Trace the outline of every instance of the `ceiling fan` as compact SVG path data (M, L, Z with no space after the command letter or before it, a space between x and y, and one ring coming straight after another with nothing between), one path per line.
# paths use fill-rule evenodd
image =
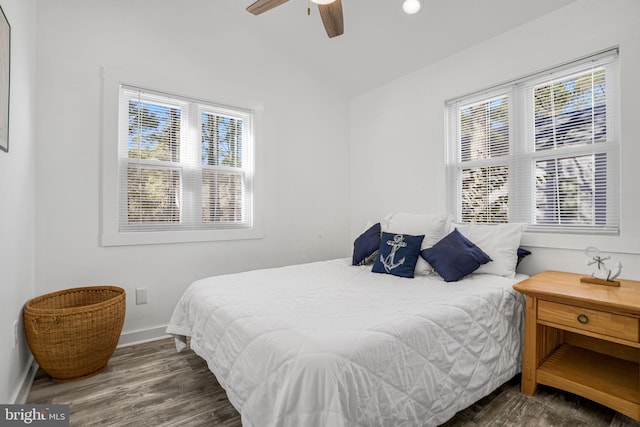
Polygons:
M340 0L310 0L317 4L323 24L329 38L332 38L343 34L344 30L342 5ZM259 15L263 13L287 2L289 0L258 0L245 9L249 12L255 15Z

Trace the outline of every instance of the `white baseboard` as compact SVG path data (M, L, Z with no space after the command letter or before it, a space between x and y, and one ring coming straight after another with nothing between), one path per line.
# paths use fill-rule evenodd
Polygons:
M13 400L13 404L26 404L33 382L39 367L33 356L30 356L29 362L23 374L21 384Z
M129 332L121 334L117 347L119 348L163 339L171 337L166 332L166 325L153 328Z

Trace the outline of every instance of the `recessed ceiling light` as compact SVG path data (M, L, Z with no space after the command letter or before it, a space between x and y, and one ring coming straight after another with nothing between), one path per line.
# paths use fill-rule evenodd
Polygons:
M421 7L421 3L420 0L405 0L402 7L403 7L404 12L411 15L416 13L420 11Z

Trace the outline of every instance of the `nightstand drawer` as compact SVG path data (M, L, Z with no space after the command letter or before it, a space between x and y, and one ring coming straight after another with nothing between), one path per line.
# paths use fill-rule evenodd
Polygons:
M639 319L634 317L594 310L584 308L571 305L539 300L537 318L541 320L613 337L635 342L639 342Z

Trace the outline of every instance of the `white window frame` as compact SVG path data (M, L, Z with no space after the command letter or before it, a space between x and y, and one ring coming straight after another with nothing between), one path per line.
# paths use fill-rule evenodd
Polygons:
M529 224L526 234L539 234L542 239L548 239L549 234L619 236L620 232L620 179L619 172L620 158L619 117L617 105L619 101L619 91L613 79L617 79L617 50L610 50L560 67L500 85L496 87L447 101L446 114L447 140L446 144L447 200L448 209L457 222L462 220L462 192L461 171L465 168L496 165L507 165L509 169L509 222L523 222ZM564 78L577 72L587 70L594 61L601 61L607 68L607 92L613 91L614 99L607 98L607 142L550 150L535 151L532 87L541 83ZM607 194L607 215L614 215L613 227L605 228L549 226L534 224L535 206L535 161L547 158L572 157L594 153L607 153L607 184L613 186L614 191ZM509 154L501 157L462 162L461 157L459 118L460 106L488 100L505 94L509 99ZM544 240L535 238L530 240L538 244Z
M143 78L120 70L109 70L101 69L102 85L102 194L100 244L104 246L138 245L252 239L263 238L263 228L261 219L262 193L259 164L261 152L258 141L258 130L262 120L263 108L260 103L220 96L220 102L201 101L204 99L214 99L215 93L208 96L205 89L200 97L190 96L188 89L172 83L148 76ZM122 86L129 88L143 88L145 93L171 97L174 102L186 107L191 119L191 129L181 123L181 142L184 133L191 132L200 141L201 130L194 118L198 119L203 111L239 115L250 120L250 126L245 126L243 132L247 133L246 146L243 146L245 183L245 191L249 192L246 205L246 221L242 223L206 223L195 227L193 220L188 227L170 227L159 230L150 225L146 230L131 230L121 224L126 220L119 206L126 202L127 194L121 190L120 180L126 179L127 161L119 153L119 140L123 137L122 132L127 133L128 112L120 108L120 90ZM191 220L201 214L200 203L195 203L196 208L191 210ZM187 165L200 159L184 159ZM182 200L192 205L193 200ZM185 94L180 96L171 95L176 93ZM201 169L201 165L197 165L196 170ZM162 86L163 90L154 89Z

